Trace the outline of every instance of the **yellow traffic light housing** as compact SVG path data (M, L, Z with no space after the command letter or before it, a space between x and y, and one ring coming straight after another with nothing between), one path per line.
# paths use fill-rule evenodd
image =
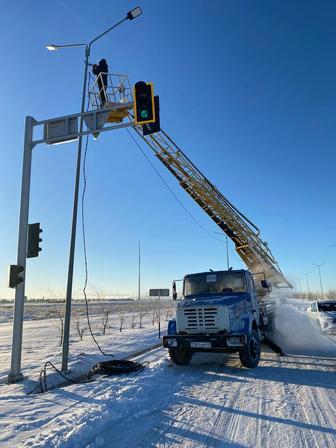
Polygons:
M142 125L148 123L154 123L156 120L155 108L154 93L153 83L149 82L140 81L135 84L134 89L134 110L135 124Z

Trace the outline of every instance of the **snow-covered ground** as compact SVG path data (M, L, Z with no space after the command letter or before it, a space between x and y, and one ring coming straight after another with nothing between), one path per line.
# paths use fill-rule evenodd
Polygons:
M236 355L196 354L188 367L173 366L164 349L158 348L135 358L139 362L150 361L149 366L140 373L107 378L97 376L96 381L84 384L73 384L65 388L53 389L44 394L26 394L38 386L38 375L45 361L50 360L60 367L60 351L56 321L52 319L26 321L24 327L23 372L27 378L22 384L6 385L10 359L11 323L1 323L0 350L2 360L0 374L0 447L145 447L303 447L336 447L336 338L322 336L309 321L305 312L307 305L290 299L287 303L280 305L277 312L277 341L288 356L280 356L263 346L262 360L258 368L251 370L242 368ZM131 328L128 323L120 334L117 318L106 336L96 335L103 349L123 357L159 342L157 330L147 315L143 328ZM70 348L70 366L74 375L86 370L101 358L88 333L81 342L74 332ZM56 375L50 373L47 380L50 385L56 380Z

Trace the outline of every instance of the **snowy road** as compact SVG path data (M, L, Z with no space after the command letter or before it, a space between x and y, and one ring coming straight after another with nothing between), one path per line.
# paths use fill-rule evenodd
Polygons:
M238 356L199 354L194 357L189 367L173 366L162 349L155 350L155 355L141 357L140 361L151 360L151 369L142 374L142 386L131 398L137 403L121 420L109 422L103 430L82 445L92 447L109 446L109 441L114 440L117 446L134 447L261 447L336 447L336 338L321 336L307 318L304 306L301 310L289 304L278 308L278 327L277 340L290 355L281 357L264 345L260 366L255 370L242 369ZM149 401L147 387L151 389Z
M162 349L158 349L151 357L152 367L142 374L136 381L138 387L132 387L132 404L127 412L119 420L111 421L92 439L87 439L82 446L109 446L109 441L113 440L117 447L169 447L173 446L198 447L334 447L336 443L336 413L335 374L336 358L297 356L280 357L264 347L261 365L255 370L242 369L238 358L234 356L224 357L220 355L196 355L190 367L176 367L171 365ZM150 395L146 389L151 384Z
M307 319L305 308L298 304L289 304L278 309L277 341L289 356L279 356L264 345L260 365L255 369L243 369L237 355L196 354L189 366L179 367L172 364L165 349L160 348L139 356L138 361L150 360L150 366L140 373L111 378L101 377L89 384L73 384L63 389L55 389L43 395L25 395L26 384L10 386L1 383L0 410L0 447L38 447L87 448L110 447L126 448L169 447L285 447L334 448L336 444L336 338L323 336ZM141 330L127 330L125 334L113 332L113 340L123 357L137 342L139 347L157 343L157 335L150 326ZM36 365L40 366L46 357L47 347L43 350L36 337L41 333L41 322L27 324L27 334L31 339L27 347ZM90 338L74 347L74 363L92 363L93 357L90 351L84 355L81 351ZM10 334L6 331L3 337L3 347L5 347ZM43 320L46 332L49 324ZM51 334L50 345L54 341Z

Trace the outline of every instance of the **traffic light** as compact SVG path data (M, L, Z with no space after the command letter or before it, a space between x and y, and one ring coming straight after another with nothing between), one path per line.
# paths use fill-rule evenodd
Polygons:
M143 127L143 135L148 135L159 132L160 130L160 111L159 100L159 96L157 95L158 96L154 96L155 118L155 122L151 123L144 124Z
M29 258L38 257L39 253L42 249L38 246L42 240L40 237L40 233L42 232L42 229L40 229L40 223L35 223L33 224L28 224L28 233L27 254L27 258Z
M23 276L19 275L19 274L24 272L24 267L19 265L10 265L9 274L9 287L12 288L17 288L18 285L23 282L24 279Z
M154 123L156 118L155 116L154 91L152 83L148 83L140 81L135 84L134 89L134 108L135 124L139 124Z

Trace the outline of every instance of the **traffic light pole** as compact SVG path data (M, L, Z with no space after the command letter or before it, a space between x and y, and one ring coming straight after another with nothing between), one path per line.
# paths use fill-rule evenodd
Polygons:
M99 124L101 117L126 105L128 108L132 108L133 103L118 103L103 110L80 113L41 121L37 121L32 117L26 116L25 127L22 177L19 224L17 266L23 267L23 281L17 284L15 295L12 344L12 351L10 372L8 376L8 383L14 383L24 379L21 370L22 336L23 332L24 301L25 295L26 262L27 254L27 236L29 212L30 184L31 179L32 151L35 146L42 143L49 144L57 143L58 140L49 136L49 125L53 130L55 123L67 123L71 120L80 120L79 130L74 132L64 127L64 133L61 137L61 141L73 141L73 139L86 135L134 126L133 122L128 123L116 124L104 128ZM34 140L33 129L43 125L43 138ZM82 122L86 119L93 123L93 127L84 131ZM69 268L73 270L73 263ZM71 300L67 305L71 307ZM70 320L70 307L68 316Z
M11 369L8 378L8 383L14 383L24 379L21 370L21 356L22 344L23 322L24 299L25 295L26 259L27 232L29 209L30 183L31 175L32 150L34 146L32 142L33 136L33 127L35 120L31 117L27 115L25 125L24 149L21 193L20 214L19 223L18 244L17 265L24 267L23 276L23 282L17 288L15 292L14 318L13 323L12 351L11 364Z

